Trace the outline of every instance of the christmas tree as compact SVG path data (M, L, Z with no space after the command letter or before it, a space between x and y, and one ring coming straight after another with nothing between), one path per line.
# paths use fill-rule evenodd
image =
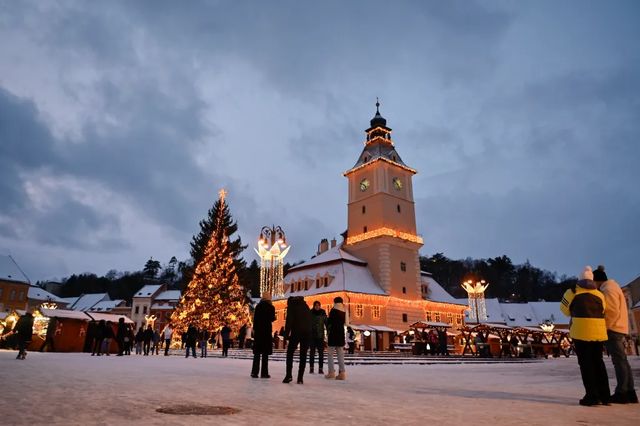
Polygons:
M198 328L204 328L212 332L216 331L226 324L236 330L249 321L248 307L245 302L246 298L245 291L239 282L235 264L234 250L229 240L228 230L226 226L226 219L229 215L228 206L225 200L226 191L221 190L219 194L218 206L211 233L204 251L202 259L197 263L192 277L171 317L171 321L178 334L185 331L191 323Z

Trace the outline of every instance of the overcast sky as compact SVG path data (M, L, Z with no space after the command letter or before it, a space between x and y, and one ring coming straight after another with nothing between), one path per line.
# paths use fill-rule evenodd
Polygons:
M303 260L313 254L320 239L336 237L346 229L347 180L341 174L356 162L378 96L402 160L419 171L414 180L418 230L424 238L423 256L441 252L451 258L509 256L562 274L577 275L585 264L605 264L609 275L623 284L640 274L640 24L640 1L521 1L517 2L427 1L244 2L230 1L103 1L0 1L0 253L11 253L33 281L88 271L103 274L110 269L139 270L151 255L165 264L171 256L187 259L190 239L223 186L244 242L253 245L262 225L280 224L293 246L288 260Z

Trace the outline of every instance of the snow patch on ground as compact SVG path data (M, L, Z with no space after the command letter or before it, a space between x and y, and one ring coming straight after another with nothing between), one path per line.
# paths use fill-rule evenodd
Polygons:
M279 425L320 424L361 425L465 424L482 425L637 425L640 405L581 407L576 403L583 394L576 358L550 359L540 363L480 365L360 365L347 367L347 381L341 382L306 373L304 385L282 384L285 365L281 362L271 363L271 379L250 379L251 361L219 358L196 359L171 356L92 357L88 354L30 353L25 361L14 360L16 352L0 350L0 376L4 392L0 402L1 424L25 424L70 425L172 424ZM188 403L227 406L241 409L240 413L227 416L180 416L157 413L156 409L167 405ZM631 363L636 384L640 383L640 359L632 356ZM612 390L615 382L611 363L606 359Z

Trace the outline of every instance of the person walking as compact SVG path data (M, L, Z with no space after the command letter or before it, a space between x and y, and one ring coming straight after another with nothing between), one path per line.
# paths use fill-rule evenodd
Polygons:
M127 327L125 323L124 317L120 317L118 321L116 338L118 347L118 351L117 356L123 356L125 351L125 340L127 337L128 332Z
M143 333L143 337L144 347L143 345L144 356L148 356L150 351L151 343L153 339L154 333L152 326L149 324L146 329Z
M342 297L336 297L334 300L334 305L329 314L327 321L328 343L328 374L324 377L329 379L346 380L346 373L344 361L345 327L348 322ZM336 377L334 366L334 353L336 352L339 369Z
M230 347L232 342L231 339L231 329L226 323L220 331L220 336L222 340L222 346L223 344L222 352L222 356L227 358L228 354L228 350Z
M628 310L626 300L620 287L616 281L608 278L603 265L599 267L593 273L595 283L599 290L604 294L606 303L605 314L605 320L608 338L605 345L614 367L617 384L614 393L609 400L613 403L623 404L630 403L639 403L634 386L632 371L626 356L625 341L629 332Z
M270 378L268 367L268 358L272 353L273 348L272 331L272 322L276 319L274 306L272 304L270 294L265 292L255 309L253 321L254 333L254 339L252 347L254 356L251 373L251 377L254 378Z
M298 384L303 384L303 378L306 365L306 360L309 343L311 336L312 321L310 309L302 296L290 296L287 302L287 315L285 323L285 338L288 342L286 361L286 373L282 383L290 383L292 380L293 358L296 348L300 345L299 356L299 361L297 381Z
M564 294L560 306L561 311L566 315L571 317L570 326L570 336L573 340L584 387L586 392L585 396L579 400L579 405L592 406L600 404L608 405L610 398L610 391L607 373L603 359L603 345L607 338L607 332L605 320L605 312L606 304L605 297L597 288L591 267L587 265L575 287L568 289Z
M104 339L105 335L106 328L106 324L105 320L100 320L98 324L96 325L93 344L92 355L101 356L102 343Z
M152 342L151 353L153 355L158 355L159 353L159 349L161 338L161 336L159 331L156 327L153 332Z
M238 335L238 348L240 349L244 349L245 339L245 338L247 331L247 327L248 326L244 325L240 328Z
M197 358L196 353L196 344L198 336L198 332L196 327L192 324L188 327L185 338L186 354L186 358L190 357L189 356L189 350L191 349L192 354L193 358Z
M136 355L142 354L142 349L144 337L144 333L145 333L143 326L141 326L135 336L135 345L136 343L135 351Z
M171 326L171 324L167 324L164 328L162 334L163 332L163 337L165 342L165 346L164 355L168 357L169 353L170 345L173 333L173 329Z
M321 308L321 301L314 301L312 310L311 311L311 329L310 352L309 362L310 366L310 373L314 374L314 361L315 353L317 350L318 356L318 374L324 374L323 369L324 348L325 326L326 328L327 316L325 310Z
M346 342L348 349L348 353L350 354L354 354L355 350L355 333L351 327L347 327L346 338Z
M201 354L201 358L206 358L207 356L207 348L208 342L210 335L209 331L204 328L200 331L199 339L200 341Z
M125 343L125 355L131 355L131 350L135 339L134 332L134 325L127 325L126 330L127 328L127 332L124 339Z
M105 325L104 337L102 347L102 351L106 356L110 356L110 346L112 341L115 336L113 329L112 323L108 320Z
M15 359L25 360L27 353L26 349L32 339L34 318L30 311L25 313L26 314L21 315L16 323L14 330L17 335L18 353Z

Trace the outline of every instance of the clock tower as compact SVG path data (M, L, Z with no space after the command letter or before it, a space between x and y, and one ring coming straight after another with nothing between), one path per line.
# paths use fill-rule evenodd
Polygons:
M404 299L414 300L422 299L419 257L419 250L423 243L422 238L417 235L412 183L412 176L418 172L403 162L395 147L391 134L392 130L379 112L380 102L376 102L377 110L366 133L363 150L354 166L343 174L349 181L347 238L343 248L355 256L367 261L370 270L376 280L388 295Z

